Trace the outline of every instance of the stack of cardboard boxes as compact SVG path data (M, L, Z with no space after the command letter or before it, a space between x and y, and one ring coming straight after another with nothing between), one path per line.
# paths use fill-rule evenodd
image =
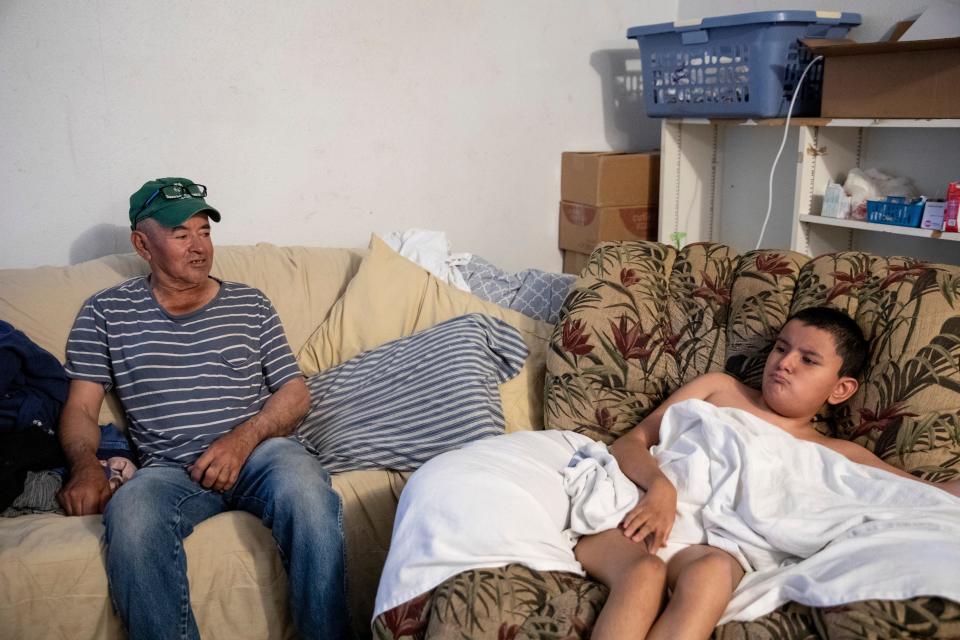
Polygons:
M559 218L559 245L563 252L563 271L569 273L579 273L595 246L601 242L611 240L656 240L658 232L659 153L564 152L562 156L561 195Z

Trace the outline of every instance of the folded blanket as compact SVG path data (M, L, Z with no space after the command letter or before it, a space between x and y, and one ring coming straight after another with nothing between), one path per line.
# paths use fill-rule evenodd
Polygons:
M507 434L482 440L431 459L413 474L400 497L391 543L376 598L374 617L436 587L448 578L467 570L518 563L540 570L584 574L572 551L575 538L567 530L569 525L570 501L563 485L563 470L575 452L592 440L572 432L550 430Z
M516 273L508 273L479 256L474 255L464 264L458 264L457 269L462 273L471 292L481 298L520 312L533 318L555 324L559 316L559 311L572 283L577 279L575 275L546 272L536 269L525 269Z
M818 608L869 599L899 600L920 595L936 595L960 602L960 500L937 488L854 462L823 446L795 439L784 431L744 411L714 406L698 400L688 400L668 408L660 427L660 444L652 450L665 474L678 488L678 518L669 540L670 545L707 543L730 552L748 570L720 622L756 619L790 600Z

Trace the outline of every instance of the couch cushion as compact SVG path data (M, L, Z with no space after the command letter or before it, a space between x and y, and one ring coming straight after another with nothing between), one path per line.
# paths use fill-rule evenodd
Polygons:
M310 335L326 317L330 309L343 292L358 268L366 251L361 249L343 249L289 246L283 247L262 243L253 246L236 246L216 248L213 276L246 284L259 289L271 300L281 319L291 349L296 354Z
M328 312L356 270L365 252L360 250L295 247L277 247L266 243L251 247L217 247L212 274L220 278L241 282L261 289L272 301L280 317L292 349L296 352ZM90 295L131 277L148 273L148 266L133 253L109 256L71 266L0 270L0 317L9 322L63 362L68 334L81 305ZM100 423L124 424L122 411L113 394L109 394L100 415Z
M497 568L466 571L448 579L433 591L382 614L373 621L373 636L378 640L409 640L426 637L435 640L496 640L538 638L560 638L575 640L588 638L597 616L607 596L607 589L598 583L570 573L537 571L521 565L513 564Z
M657 243L606 243L598 247L564 305L549 351L545 411L547 427L573 429L608 442L634 425L674 389L705 371L724 370L758 388L764 360L786 317L803 308L823 304L844 310L859 323L871 345L871 355L858 393L829 417L834 435L856 441L891 464L936 481L960 476L960 290L960 266L926 264L909 258L876 256L861 252L842 252L813 258L787 251L750 252L738 257L726 246L706 243L686 246L681 252Z
M910 258L875 256L860 252L846 252L821 256L811 261L802 271L792 310L816 304L828 304L845 310L855 318L871 344L871 354L857 394L835 412L837 436L857 441L890 464L932 480L948 480L960 476L960 365L960 266L924 263Z
M110 603L100 542L103 532L100 516L70 517L47 514L0 519L0 618L9 637L65 639L80 638L123 638L122 629ZM250 514L230 511L199 524L185 542L191 598L202 638L296 638L286 603L286 576L269 530ZM333 476L333 486L343 499L350 604L353 626L359 637L367 637L379 576L385 560L398 498L408 474L379 471L357 471Z
M0 524L0 618L13 637L34 638L123 638L122 630L108 598L106 574L100 544L103 529L100 516L68 517L56 515L39 515L14 518ZM245 638L282 637L291 624L286 607L286 578L269 531L249 514L233 512L219 515L199 525L185 542L192 603L202 637Z
M479 439L504 433L505 427L498 386L519 373L529 353L518 331L504 321L479 314L467 314L441 323L416 334L391 341L308 378L307 383L311 398L311 411L296 431L299 438L304 441L330 473L361 469L415 470L433 457Z
M334 306L325 322L320 325L297 355L302 370L309 374L337 365L363 352L395 339L415 333L448 319L469 313L480 313L504 320L519 330L530 351L526 364L517 376L501 386L500 390L507 431L542 427L542 388L546 347L552 327L516 312L485 301L440 281L426 270L396 253L374 235L370 252L342 297Z
M569 294L552 337L547 366L545 421L548 428L572 429L608 443L631 428L678 386L708 371L723 370L731 283L736 265L736 254L727 246L701 243L689 245L679 252L674 247L652 242L618 242L600 244Z

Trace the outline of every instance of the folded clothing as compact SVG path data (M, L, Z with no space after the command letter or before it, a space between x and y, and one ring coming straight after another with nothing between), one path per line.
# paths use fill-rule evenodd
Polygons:
M469 253L450 254L450 245L444 232L418 229L409 229L402 232L393 232L382 236L383 241L399 254L426 269L442 281L464 291L471 291L457 267L467 262L471 258Z
M457 267L463 275L472 293L483 299L520 312L536 319L555 324L559 315L560 308L576 275L552 273L534 269L528 269L512 274L497 267L481 257L473 255L468 262Z
M34 343L23 333L0 319L0 432L36 428L52 435L58 422L60 411L67 398L69 381L60 362L51 354Z
M477 439L505 432L505 423L498 386L517 375L529 352L518 331L505 322L482 314L469 314L446 321L419 333L392 341L308 378L307 384L311 397L311 411L297 430L297 437L315 454L330 473L359 469L412 470L438 454Z
M62 486L63 479L60 474L49 471L27 471L22 493L16 497L10 506L0 513L0 517L16 517L38 513L54 513L65 514L56 498L56 494Z
M28 472L45 470L64 465L66 461L58 440L55 436L39 429L30 428L18 431L0 432L0 511L8 508L23 491Z

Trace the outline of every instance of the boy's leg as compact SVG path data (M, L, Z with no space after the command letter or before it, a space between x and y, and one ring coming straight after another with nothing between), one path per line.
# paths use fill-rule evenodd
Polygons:
M289 438L271 438L261 443L248 458L234 487L226 493L231 507L247 511L259 517L272 532L288 576L290 607L294 622L303 637L339 640L350 637L346 590L345 551L342 530L342 507L340 498L332 489L329 475L315 457L307 452L298 442Z
M190 603L186 564L182 542L198 523L224 510L226 506L221 494L205 489L193 482L182 467L150 467L139 469L132 479L122 485L108 502L104 515L107 571L111 599L130 639L198 639L199 635Z
M742 567L733 557L720 549L703 545L694 545L679 552L667 563L667 583L671 591L666 608L651 630L648 638L668 640L699 639L709 638L744 574Z
M634 638L643 638L655 620L662 604L666 577L666 567L663 561L648 552L646 543L631 541L619 528L581 538L575 548L576 558L593 578L606 585L611 591L599 616L591 637L595 640Z

